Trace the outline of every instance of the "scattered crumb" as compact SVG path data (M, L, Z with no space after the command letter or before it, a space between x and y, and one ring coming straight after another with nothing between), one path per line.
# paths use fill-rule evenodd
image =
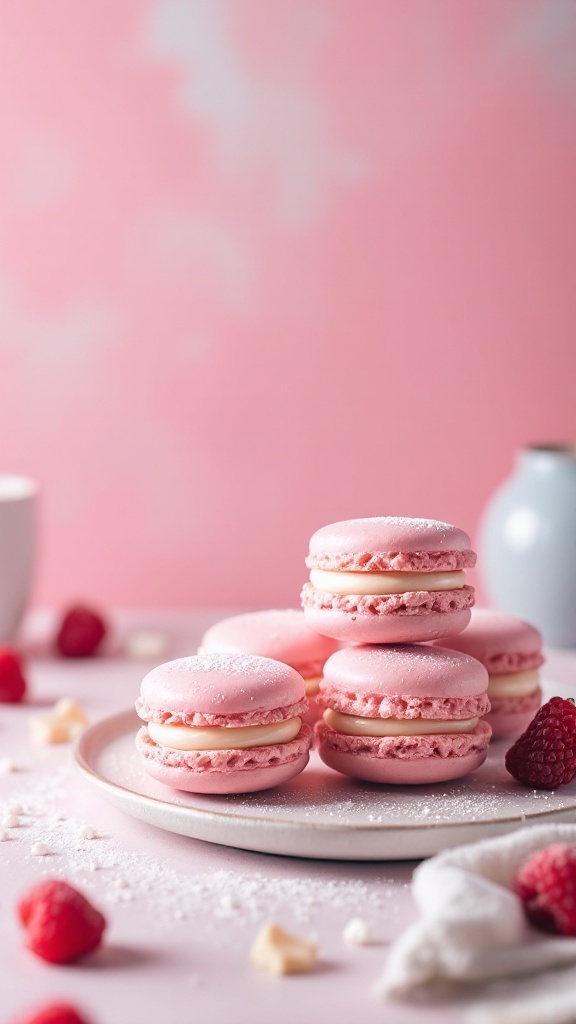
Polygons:
M9 813L3 817L0 823L3 829L17 828L20 824L20 819L15 813Z
M50 849L45 843L39 842L35 842L32 846L30 851L33 856L45 856L51 853Z
M11 803L9 806L9 813L13 815L20 815L24 813L24 810L21 804L17 803Z
M355 945L365 945L370 944L373 940L373 934L371 926L364 918L356 917L348 921L343 931L343 938L345 942Z
M127 888L128 882L122 877L118 877L114 879L113 884L117 889L123 889Z
M29 721L31 737L34 742L46 745L69 742L78 736L87 726L88 722L81 708L71 698L62 698L55 705L51 713L32 717Z
M144 630L130 634L126 639L125 644L125 652L127 656L136 660L151 660L158 659L164 656L168 649L168 641L166 636L160 632Z
M81 837L88 840L92 840L98 838L98 832L92 825L86 824L80 827L79 833Z
M0 842L8 841L9 837L9 836L8 832L3 830L4 831L0 831Z
M278 924L272 922L263 926L256 936L250 951L250 958L253 964L259 968L278 975L309 972L315 967L317 955L317 944L306 941L285 932Z

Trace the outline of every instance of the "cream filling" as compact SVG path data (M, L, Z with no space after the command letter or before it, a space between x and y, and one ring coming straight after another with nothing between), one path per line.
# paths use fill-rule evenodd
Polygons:
M499 699L528 696L536 691L540 684L539 673L536 669L508 674L495 674L489 676L488 693L489 698Z
M262 725L243 727L195 727L148 722L148 735L158 745L176 750L192 751L234 749L244 749L286 743L297 737L301 727L301 719L297 717L285 721Z
M323 676L315 676L304 679L306 691L306 695L309 697L314 696L319 692L320 684L322 680Z
M430 592L460 589L465 585L465 575L464 571L429 572L346 572L312 569L310 573L310 581L316 590L321 592L342 595L387 595L400 594L412 591L425 591Z
M478 717L462 720L440 720L414 719L408 720L393 718L369 718L346 715L329 708L324 713L324 720L329 727L342 734L377 737L411 735L420 735L458 733L468 733L473 731L478 723Z

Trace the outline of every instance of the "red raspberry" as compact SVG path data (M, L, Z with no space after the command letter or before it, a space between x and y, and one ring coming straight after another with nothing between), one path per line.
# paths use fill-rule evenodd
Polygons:
M533 854L522 866L516 876L514 883L515 891L522 901L528 918L534 926L543 931L565 935L576 936L576 849L564 843L558 843L549 846Z
M537 713L527 729L507 752L505 759L506 770L519 781L530 787L540 789L554 789L560 785L569 783L576 774L576 708L573 702L559 697L553 697Z
M107 626L102 616L94 609L78 604L69 608L63 616L56 638L56 643L59 653L65 657L84 657L92 655L97 649L107 632Z
M67 1003L51 1003L25 1016L18 1017L12 1024L88 1024L87 1020L79 1014L73 1006Z
M95 949L100 943L106 924L105 918L82 894L65 882L57 880L46 880L32 887L20 900L18 906L19 919L27 931L27 948L46 961L62 964L72 961Z
M21 661L16 651L11 646L2 646L0 650L0 703L9 703L21 701L26 691L26 682L23 673Z

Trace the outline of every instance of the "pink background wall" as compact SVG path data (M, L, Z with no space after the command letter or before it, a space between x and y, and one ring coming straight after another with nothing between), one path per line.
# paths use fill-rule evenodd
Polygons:
M569 0L107 0L0 0L0 446L2 469L32 474L42 485L42 547L35 601L54 604L77 595L123 605L251 606L297 603L309 533L323 523L356 515L407 514L445 518L475 533L482 506L523 442L570 437L576 432L576 4Z

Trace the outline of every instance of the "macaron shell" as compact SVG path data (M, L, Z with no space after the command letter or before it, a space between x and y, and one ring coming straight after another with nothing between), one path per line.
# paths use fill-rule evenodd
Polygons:
M470 623L462 633L444 638L443 646L464 652L481 661L492 674L508 674L538 668L543 662L541 633L533 626L515 616L477 607L472 610Z
M315 726L319 754L325 764L349 776L381 783L422 783L442 781L460 777L480 766L485 759L492 730L485 720L480 720L473 732L464 734L443 734L420 736L374 737L349 736L337 733L323 722Z
M149 709L181 715L202 714L216 716L243 715L247 713L266 712L296 704L305 698L305 685L301 676L290 666L268 658L246 655L220 654L205 654L178 659L155 667L145 677L141 686L141 703Z
M419 569L420 571L449 570L470 566L476 563L469 536L457 527L439 521L404 517L373 517L342 521L322 527L312 535L306 564L310 567L319 567L329 569L345 568L358 571Z
M539 687L534 693L522 698L510 698L491 701L491 712L484 718L491 726L494 739L519 735L527 729L542 704L542 691Z
M299 774L307 765L310 756L308 752L284 764L247 770L233 770L225 772L195 773L184 767L174 767L155 761L145 761L146 772L158 781L174 789L193 793L229 795L267 790L285 783Z
M338 609L321 609L306 607L304 610L306 619L312 628L338 640L349 643L386 644L425 642L455 634L466 627L470 620L470 608L452 612L429 612L425 611L415 614L395 614L377 615L354 613Z
M309 627L301 610L295 609L271 609L238 615L221 620L208 629L201 641L202 653L212 652L260 655L288 664L306 678L321 674L324 661L337 649L338 644L332 639L317 633Z
M486 759L487 749L461 757L445 758L423 758L411 761L395 759L382 759L320 747L319 752L322 759L327 766L340 773L355 778L374 783L400 785L429 784L444 782L463 777L480 767Z
M420 700L454 698L459 700L487 692L488 671L476 660L466 655L438 647L415 645L368 645L343 648L326 661L323 680L320 685L321 694L328 695L340 690L345 696L351 695L353 699L378 696L414 697Z

